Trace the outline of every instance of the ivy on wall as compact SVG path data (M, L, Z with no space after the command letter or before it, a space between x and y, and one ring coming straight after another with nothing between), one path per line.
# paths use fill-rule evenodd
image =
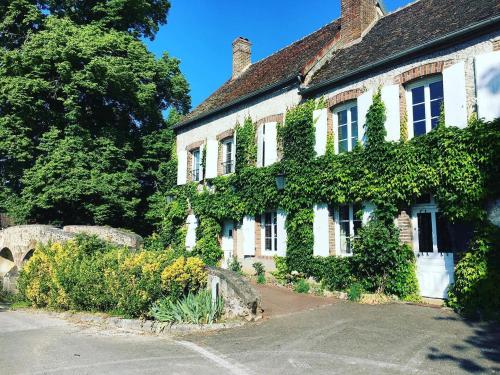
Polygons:
M200 219L199 239L196 250L210 263L222 255L217 239L220 235L220 226L223 220L241 221L244 215L257 215L268 209L283 208L287 213L287 264L293 269L309 274L313 273L312 259L313 237L312 233L313 207L315 203L326 203L332 206L351 202L356 203L368 201L376 205L376 216L385 223L391 223L401 208L408 207L421 194L432 193L442 212L452 221L474 221L480 225L485 218L485 202L499 196L500 164L498 149L500 142L500 121L486 123L473 118L465 129L443 126L444 120L427 135L406 140L407 124L402 131L402 142L385 142L385 108L378 91L368 112L365 128L366 141L364 145L358 144L350 153L334 154L333 136L329 135L325 156L314 157L315 128L312 111L322 105L309 100L287 111L284 124L278 126L278 137L283 149L283 159L271 166L256 169L256 127L249 118L236 126L236 170L234 174L218 177L205 182L201 190L192 184L174 188L178 197L189 200L192 209ZM275 180L277 173L285 173L287 183L284 191L277 191ZM162 220L178 220L178 215L165 214ZM169 245L173 238L167 236ZM162 224L166 230L170 224ZM210 252L201 248L210 247Z

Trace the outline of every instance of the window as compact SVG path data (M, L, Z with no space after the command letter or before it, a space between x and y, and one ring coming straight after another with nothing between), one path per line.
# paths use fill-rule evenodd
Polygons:
M356 102L355 102L338 107L334 112L334 116L336 123L336 131L335 133L337 138L336 143L336 148L339 153L350 151L355 147L358 140L358 112Z
M437 126L443 102L443 85L442 78L439 76L412 84L408 86L407 95L408 109L410 129L410 136L419 136L427 133Z
M263 215L264 239L264 251L276 253L278 245L277 232L277 216L276 212L268 212Z
M361 210L361 205L357 204L351 204L347 205L343 205L339 206L338 211L338 220L339 232L338 249L342 255L352 255L353 245L353 241L358 235L359 230L362 225L362 219L357 216L357 212Z
M234 159L233 155L234 151L234 143L232 138L225 139L227 140L222 141L222 172L224 175L229 174L234 172Z
M192 171L192 181L200 181L201 163L201 156L200 149L195 149L197 150L192 151L192 167L191 165Z

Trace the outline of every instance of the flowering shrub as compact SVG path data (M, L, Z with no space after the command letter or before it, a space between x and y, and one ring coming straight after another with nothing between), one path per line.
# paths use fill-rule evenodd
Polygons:
M203 261L198 258L176 258L171 250L157 251L145 250L134 252L127 248L111 245L90 236L79 236L75 240L38 246L34 254L21 271L18 283L19 295L34 306L67 309L111 312L126 316L142 316L148 313L152 303L164 296L172 296L178 299L184 293L195 292L205 284L206 278Z
M165 268L161 274L161 280L162 286L166 293L173 296L178 297L197 290L206 283L207 274L204 268L204 264L201 259L194 257L180 257L170 265Z

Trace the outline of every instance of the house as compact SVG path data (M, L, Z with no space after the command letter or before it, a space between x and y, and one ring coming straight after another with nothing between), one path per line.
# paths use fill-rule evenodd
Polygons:
M364 140L364 123L374 92L380 88L386 111L387 140L398 141L401 136L401 123L407 121L408 138L423 136L436 126L443 104L447 124L462 128L474 113L488 121L500 117L500 3L496 0L419 0L389 14L380 0L341 0L341 17L302 39L256 63L251 62L251 41L238 37L233 43L232 77L175 126L178 162L178 185L235 172L235 125L250 115L256 127L258 153L256 167L265 167L278 161L277 124L283 122L287 109L311 98L325 98L326 108L314 111L316 134L315 150L319 156L325 153L328 134L334 134L335 153L350 152L354 144ZM441 249L447 226L431 195L419 199L408 211L402 211L396 220L401 232L401 240L411 245L417 254L417 270L422 296L444 298L449 283L453 281L453 249ZM222 245L226 258L234 255L246 262L263 261L271 268L273 255L286 255L286 213L277 209L254 216L245 216L241 223L226 222L223 229ZM347 256L352 253L350 240L369 215L373 208L368 201L361 207L351 204L334 207L319 202L314 207L314 254L319 256L334 255ZM197 219L195 211L188 218L187 248L194 245ZM200 168L204 149L206 156L205 176ZM360 207L365 213L362 219L354 215Z

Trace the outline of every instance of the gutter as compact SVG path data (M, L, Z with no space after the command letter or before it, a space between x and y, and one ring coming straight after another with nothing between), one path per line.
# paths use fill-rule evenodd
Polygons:
M382 66L397 60L408 55L415 54L453 39L461 37L478 30L494 25L500 21L500 15L472 25L465 28L445 35L427 42L392 55L385 58L374 63L364 65L346 73L329 79L309 87L299 89L299 94L303 95L303 96L317 91L321 89L347 79L351 77Z
M228 108L262 94L280 87L285 86L298 80L301 82L299 77L294 72L294 75L260 89L256 91L252 92L234 100L227 103L222 106L216 108L202 113L195 117L184 122L180 122L172 127L173 130L177 130L186 126L196 121L223 111Z

